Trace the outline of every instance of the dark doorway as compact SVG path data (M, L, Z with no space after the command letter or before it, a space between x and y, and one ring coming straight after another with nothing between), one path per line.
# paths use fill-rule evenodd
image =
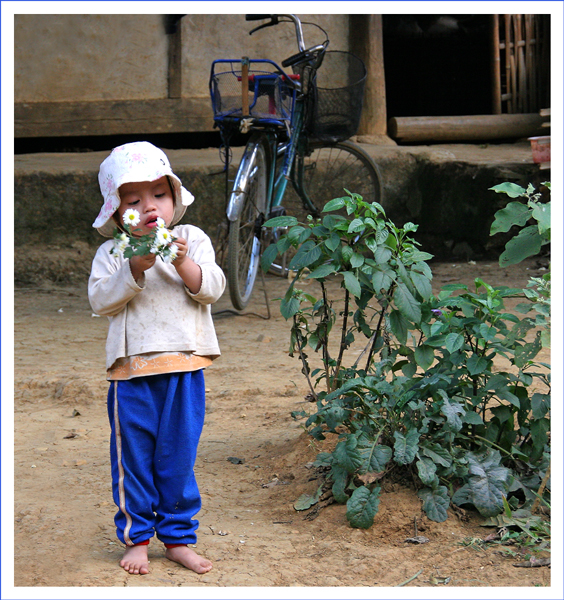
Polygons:
M439 116L492 114L491 51L491 15L383 15L384 62L386 82L387 117L416 116Z

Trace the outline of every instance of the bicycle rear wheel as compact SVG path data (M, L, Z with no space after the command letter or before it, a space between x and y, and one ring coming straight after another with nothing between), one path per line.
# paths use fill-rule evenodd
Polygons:
M363 200L369 203L376 202L381 203L382 193L381 179L378 167L372 159L364 150L354 143L346 141L333 144L318 142L309 143L307 151L296 156L294 167L295 171L293 179L296 190L303 200L306 206L314 216L319 216L323 208L328 201L345 195L345 189L362 196Z
M234 307L239 310L243 310L247 305L251 296L259 266L261 250L261 230L266 208L268 173L268 147L263 137L257 136L252 138L248 143L235 180L237 189L233 190L232 194L240 194L242 199L236 219L230 223L229 227L227 277L231 301Z

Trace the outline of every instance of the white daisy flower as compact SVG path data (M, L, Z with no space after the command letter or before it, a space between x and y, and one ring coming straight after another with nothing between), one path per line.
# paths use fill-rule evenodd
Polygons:
M168 249L168 251L163 257L164 262L169 263L173 262L177 257L178 255L178 247L176 244L172 244Z
M124 233L122 233L115 238L114 239L114 246L117 251L121 253L123 253L126 248L128 247L129 243L129 237Z
M162 218L158 217L156 221L157 227L158 228L160 229L165 227L165 222Z
M136 226L140 220L140 216L138 212L134 209L127 209L123 215L123 222L131 226Z
M165 246L171 243L173 238L172 234L169 230L164 227L157 229L156 236L156 240L160 246Z

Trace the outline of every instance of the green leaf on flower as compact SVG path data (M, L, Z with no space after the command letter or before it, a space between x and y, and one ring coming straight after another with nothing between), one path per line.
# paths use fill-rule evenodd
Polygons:
M296 254L291 261L288 268L296 271L309 266L319 259L322 253L321 249L317 246L313 240L308 240L299 248Z
M354 251L351 257L350 262L352 268L357 268L361 267L364 263L364 256L355 252Z
M374 290L377 295L381 295L382 291L386 292L390 287L393 282L393 278L392 277L393 273L391 270L381 271L379 270L373 273L372 280L372 285Z
M504 252L499 256L499 264L503 267L519 263L529 257L534 256L540 252L542 245L542 239L536 226L531 225L520 230L517 235L507 242Z
M296 297L289 293L287 293L285 297L281 300L280 309L282 316L287 320L293 317L300 309L300 300ZM289 292L291 292L291 287Z
M424 484L430 486L436 478L436 464L429 458L422 458L417 461L416 465L418 470L419 477Z
M392 456L392 449L387 446L379 444L377 439L371 439L364 433L359 436L357 449L363 461L360 469L360 473L375 472L382 472Z
M399 282L394 293L394 300L397 307L405 318L414 323L418 323L421 319L421 310L419 302L416 300L403 282Z
M480 415L472 410L468 410L462 417L462 422L472 425L483 425L484 423Z
M338 210L344 207L345 205L345 198L341 197L342 198L337 198L330 201L325 205L322 212L328 212Z
M503 193L507 194L510 198L515 198L526 195L526 190L520 186L516 184L509 182L504 182L488 189L499 193Z
M394 432L395 443L394 444L394 459L397 464L410 464L414 459L418 449L419 433L416 429L410 429L405 436L399 431Z
M335 273L336 268L333 264L329 263L330 264L325 264L321 265L313 270L312 272L308 274L307 278L319 279L323 279L329 275Z
M359 233L365 230L365 224L363 220L359 218L354 218L350 223L347 232L350 233Z
M464 338L461 334L457 333L451 333L446 336L445 342L445 346L449 353L453 353L461 349L464 345Z
M543 204L541 203L536 203L533 208L532 213L533 218L537 220L539 233L544 238L546 238L546 241L550 241L551 217L551 207L550 203Z
M504 467L500 466L501 458L498 450L489 450L479 455L469 451L466 455L469 467L469 478L466 491L453 495L453 502L459 503L465 497L471 501L482 516L494 516L503 511L503 499L507 494L507 489L509 477L509 470Z
M435 357L433 348L427 345L423 344L415 349L414 356L416 363L424 370L429 369L433 363Z
M418 292L424 300L428 300L432 293L432 288L431 283L428 277L417 272L418 271L411 270L410 275L413 284Z
M547 414L550 409L550 404L551 398L549 394L534 393L531 399L531 403L532 413L534 419L539 419L543 417Z
M547 418L542 418L533 421L530 428L531 437L535 446L542 448L547 443L548 439L547 433L550 431L550 422Z
M448 450L439 444L435 443L431 443L427 446L420 446L420 453L431 458L435 464L442 466L446 468L450 467L452 463L452 458Z
M469 375L472 376L478 375L486 370L488 366L488 362L485 358L473 353L467 361L467 366Z
M357 439L352 435L348 435L345 439L338 442L333 455L338 464L348 471L347 472L352 473L356 472L361 466L363 461L357 449Z
M501 232L507 232L515 225L522 227L526 224L530 217L530 211L527 205L520 202L510 202L502 209L495 213L495 217L490 229L490 235L494 235Z
M347 502L348 496L345 492L349 477L347 470L340 466L341 465L332 465L330 476L333 481L332 492L336 502L343 504Z
M361 486L355 490L347 502L347 508L346 517L352 527L367 529L373 525L374 518L378 511L379 501L380 487L375 487L371 492L366 486Z
M278 254L278 249L276 244L270 244L265 250L262 254L261 259L261 266L264 272L267 272L273 262Z
M394 309L390 313L389 317L390 327L394 335L401 344L405 344L407 341L407 335L409 324L405 317L401 314L399 310Z
M296 511L301 511L306 510L317 503L322 494L323 483L321 484L313 495L307 494L303 494L295 501L293 506Z
M447 510L450 504L447 487L443 486L439 486L435 488L424 488L418 491L418 495L423 501L423 510L429 519L436 522L443 522L448 518Z
M335 234L337 233L332 233L330 237L324 241L324 243L329 250L333 252L335 251L338 246L339 246L341 241L339 235Z
M298 224L298 221L296 217L285 215L275 217L268 220L264 223L264 227L292 227Z
M440 389L438 391L443 399L441 408L441 412L446 418L450 430L457 432L462 428L462 422L460 416L458 415L466 413L460 404L450 399L444 390Z
M361 287L358 279L354 273L350 271L346 271L343 273L344 281L344 285L347 290L356 297L361 297Z
M387 263L390 259L392 255L391 251L388 247L380 245L376 245L376 247L373 251L374 255L374 260L379 264Z

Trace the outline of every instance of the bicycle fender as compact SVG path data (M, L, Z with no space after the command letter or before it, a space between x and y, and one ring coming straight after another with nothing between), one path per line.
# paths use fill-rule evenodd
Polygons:
M253 163L256 159L258 143L249 143L246 148L236 175L232 191L228 203L226 212L228 220L232 222L236 221L239 215L243 205L244 195L247 182L251 169Z

